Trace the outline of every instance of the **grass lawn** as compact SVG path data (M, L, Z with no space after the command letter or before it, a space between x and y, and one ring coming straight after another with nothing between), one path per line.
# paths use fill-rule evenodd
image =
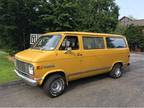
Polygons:
M12 61L8 60L8 56L10 56L8 54L2 51L0 51L0 84L2 84L13 81L18 80L18 77L16 75L14 71L14 63Z

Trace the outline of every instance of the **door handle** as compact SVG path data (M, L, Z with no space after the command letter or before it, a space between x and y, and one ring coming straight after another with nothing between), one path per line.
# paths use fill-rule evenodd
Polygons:
M79 53L77 53L77 56L83 56L83 54Z

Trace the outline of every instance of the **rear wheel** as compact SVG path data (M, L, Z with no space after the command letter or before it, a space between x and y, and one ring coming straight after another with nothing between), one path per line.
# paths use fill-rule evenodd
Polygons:
M48 78L44 84L43 88L44 88L45 93L50 97L56 97L62 94L63 94L64 91L66 86L66 82L64 77L58 74L54 74L56 75L53 75L49 77Z
M122 66L121 64L115 64L113 67L113 68L110 73L110 76L115 79L119 78L123 75L123 71Z

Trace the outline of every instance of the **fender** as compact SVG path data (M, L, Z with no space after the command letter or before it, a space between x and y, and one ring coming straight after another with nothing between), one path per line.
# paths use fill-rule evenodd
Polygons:
M46 77L50 74L59 72L63 72L65 74L66 82L67 86L68 84L68 76L64 70L60 69L54 69L56 70L52 70L47 72L43 75L42 79L39 84L42 85Z
M118 63L121 63L123 67L125 63L122 61L116 61L112 64L111 71L113 67L113 66Z

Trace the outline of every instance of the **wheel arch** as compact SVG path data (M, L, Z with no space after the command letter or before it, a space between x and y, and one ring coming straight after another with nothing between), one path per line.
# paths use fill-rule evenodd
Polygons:
M120 64L123 68L124 64L122 61L116 61L118 62L114 62L111 68L112 69L116 64Z
M46 73L43 77L41 82L40 83L40 84L42 87L47 78L51 76L52 75L57 74L61 75L65 78L67 86L68 84L68 78L66 73L62 70L52 70L54 71L50 71Z

